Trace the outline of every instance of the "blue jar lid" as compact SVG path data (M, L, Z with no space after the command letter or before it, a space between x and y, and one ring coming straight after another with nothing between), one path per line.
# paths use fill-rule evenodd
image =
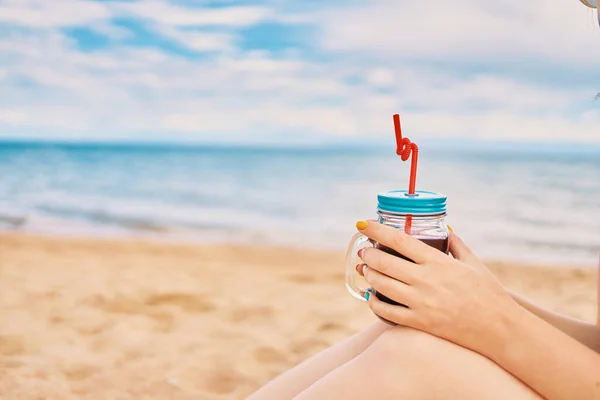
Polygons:
M409 195L407 190L393 190L386 192L382 192L378 194L378 210L384 212L406 214L438 214L446 212L446 204L447 196L439 193L424 191L416 191L415 194Z

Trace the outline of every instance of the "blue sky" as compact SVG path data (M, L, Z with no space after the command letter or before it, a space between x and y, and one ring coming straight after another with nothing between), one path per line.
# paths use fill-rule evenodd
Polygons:
M600 142L600 102L593 99L600 90L600 31L594 12L575 0L557 0L554 5L540 9L541 2L518 0L476 1L353 0L167 1L0 0L0 138L23 138L105 140L166 140L227 143L379 140L392 134L392 113L401 113L405 132L413 139L457 139Z

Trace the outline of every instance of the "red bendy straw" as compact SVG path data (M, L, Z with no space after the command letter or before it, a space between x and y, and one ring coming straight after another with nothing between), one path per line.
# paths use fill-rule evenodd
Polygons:
M402 161L407 161L412 152L408 194L415 194L418 157L418 146L407 138L402 136L400 120L399 114L393 115L397 146L396 150L396 154L400 156ZM410 234L412 222L412 215L407 215L405 227L405 233Z
M396 154L401 156L402 161L407 161L412 151L412 156L409 185L408 194L415 194L416 180L418 157L418 146L407 138L402 136L399 113L393 116L397 143Z

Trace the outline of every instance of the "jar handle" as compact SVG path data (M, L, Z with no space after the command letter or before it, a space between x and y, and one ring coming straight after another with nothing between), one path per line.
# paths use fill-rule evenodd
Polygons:
M364 294L369 288L367 287L361 287L357 284L357 280L360 276L356 270L356 265L363 263L357 253L360 249L371 246L372 244L368 237L360 233L356 233L352 238L349 245L346 256L346 287L352 296L358 299L365 301Z

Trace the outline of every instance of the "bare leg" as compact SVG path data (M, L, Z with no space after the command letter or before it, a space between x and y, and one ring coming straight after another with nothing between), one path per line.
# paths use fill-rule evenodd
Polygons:
M326 376L295 398L295 400L365 399L371 397L379 400L420 399L501 400L542 399L539 395L510 374L488 359L476 353L439 338L409 328L395 327L383 334L363 353Z
M390 329L390 326L378 321L368 327L355 335L317 354L290 370L289 370L250 396L247 400L287 400L292 398L335 369L354 358L366 349L384 332Z

